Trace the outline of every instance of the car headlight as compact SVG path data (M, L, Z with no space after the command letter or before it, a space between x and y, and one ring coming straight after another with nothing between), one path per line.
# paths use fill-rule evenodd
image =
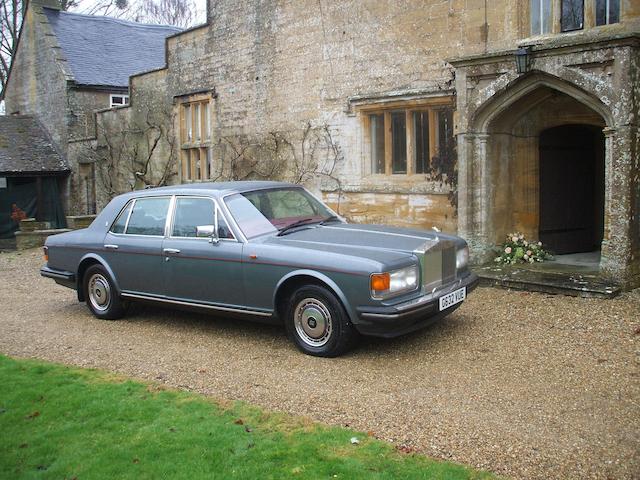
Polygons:
M468 265L469 259L469 250L468 246L466 246L462 248L457 250L456 257L456 268L459 270L463 269Z
M389 272L371 274L371 280L370 278L371 294L372 298L377 299L383 299L417 289L419 278L419 271L417 265L411 266Z

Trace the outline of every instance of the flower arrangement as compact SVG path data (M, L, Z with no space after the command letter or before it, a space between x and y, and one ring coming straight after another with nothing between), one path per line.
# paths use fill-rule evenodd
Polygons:
M13 205L12 203L12 212L10 216L12 220L16 223L20 223L20 221L25 219L27 218L27 214L22 210L14 203Z
M530 242L526 240L523 234L517 233L511 233L506 236L506 240L499 248L498 255L495 259L496 263L506 264L529 263L541 262L546 260L554 258L548 251L543 248L542 241Z

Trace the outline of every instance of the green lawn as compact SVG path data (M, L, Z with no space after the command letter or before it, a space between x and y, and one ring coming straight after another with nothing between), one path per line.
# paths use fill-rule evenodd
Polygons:
M495 477L458 465L432 460L421 455L400 453L386 443L347 429L323 426L298 418L268 412L239 403L220 405L203 396L132 381L103 372L73 368L42 362L18 360L0 356L0 478L111 479L129 478L196 479L329 478L406 479L410 478L439 479L482 479ZM354 446L350 440L354 435L361 441Z

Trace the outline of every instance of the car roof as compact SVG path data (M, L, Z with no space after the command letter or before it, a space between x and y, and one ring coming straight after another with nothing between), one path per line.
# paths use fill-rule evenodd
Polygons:
M302 187L298 185L284 182L266 181L232 181L228 182L210 182L182 184L155 188L151 188L144 190L136 190L123 195L127 197L155 196L160 195L187 194L185 195L204 194L218 197L233 193L242 193L255 190L274 188L281 188Z

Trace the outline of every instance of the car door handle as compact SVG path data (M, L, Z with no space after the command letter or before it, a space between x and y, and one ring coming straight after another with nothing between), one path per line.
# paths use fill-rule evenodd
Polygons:
M179 249L169 248L165 248L164 250L163 248L163 253L168 254L179 254L180 252L180 250Z
M104 247L105 249L116 250L119 248L118 245L112 244L105 244Z

